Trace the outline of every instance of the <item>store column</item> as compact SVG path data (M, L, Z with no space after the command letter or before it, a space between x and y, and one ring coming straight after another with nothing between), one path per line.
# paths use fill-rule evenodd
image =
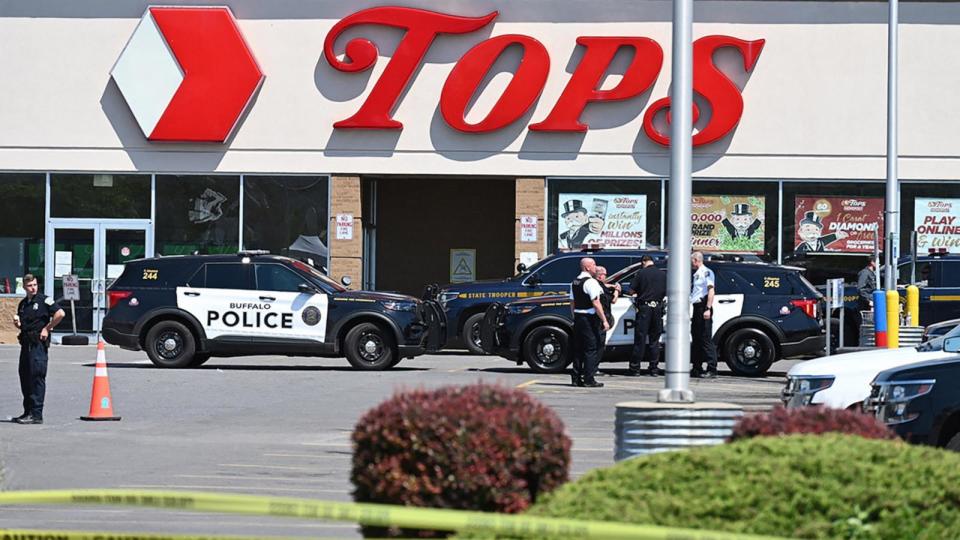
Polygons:
M330 250L330 277L339 283L344 276L349 276L352 282L349 288L354 289L361 288L363 273L363 245L361 205L361 185L359 176L331 176L331 210L329 234Z
M545 219L545 190L546 182L544 178L517 178L515 192L515 263L523 262L529 266L534 261L544 257L545 233L546 224Z

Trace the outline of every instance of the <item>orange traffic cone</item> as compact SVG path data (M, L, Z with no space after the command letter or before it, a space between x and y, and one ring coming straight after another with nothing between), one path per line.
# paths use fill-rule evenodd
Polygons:
M118 421L122 418L118 416L114 416L105 356L104 342L99 339L97 349L97 355L90 407L90 411L88 416L82 416L80 420L93 421Z

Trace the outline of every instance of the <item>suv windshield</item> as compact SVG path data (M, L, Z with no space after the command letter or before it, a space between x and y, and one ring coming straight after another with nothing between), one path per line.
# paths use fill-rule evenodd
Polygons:
M347 289L313 267L303 262L291 259L290 262L295 268L309 275L316 280L331 288L336 292L345 292Z

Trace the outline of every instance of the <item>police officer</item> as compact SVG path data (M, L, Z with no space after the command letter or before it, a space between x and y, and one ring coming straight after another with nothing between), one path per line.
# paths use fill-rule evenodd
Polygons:
M690 300L692 305L691 330L692 337L691 354L692 365L691 376L701 378L712 379L717 377L717 355L716 346L712 340L713 312L715 281L714 272L703 264L703 254L695 251L690 258L694 270ZM706 364L706 370L702 369L704 360Z
M596 262L591 258L583 258L580 262L581 272L571 284L572 309L574 318L572 385L584 387L600 387L604 385L595 380L599 360L598 355L601 335L610 328L600 300L603 290L596 278Z
M50 332L63 318L65 313L53 299L38 292L38 282L36 277L28 273L22 280L27 295L18 305L17 312L14 318L14 324L20 330L19 339L21 346L19 362L19 373L23 400L24 414L11 420L20 424L42 424L48 355L47 351L50 343Z
M607 275L607 271L605 267L601 266L596 266L596 278L600 285L603 291L600 300L606 320L613 326L614 320L612 313L612 307L619 298L621 288L619 284L615 284L611 285L606 283ZM598 351L598 361L602 361L604 355L607 336L607 332L600 332L600 345Z
M862 311L871 309L873 304L872 297L874 291L877 287L876 276L876 261L874 257L870 256L867 266L860 270L858 274L857 286L858 294L858 309Z
M645 254L641 259L643 268L636 273L629 286L635 294L635 305L636 309L634 343L627 375L636 376L644 374L654 377L663 373L658 367L660 347L659 340L663 330L662 322L664 302L666 294L666 273L654 266L653 258ZM644 372L640 366L646 356L649 368Z

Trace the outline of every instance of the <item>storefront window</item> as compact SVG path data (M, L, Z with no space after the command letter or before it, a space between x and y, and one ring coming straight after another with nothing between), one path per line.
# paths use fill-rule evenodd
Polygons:
M0 213L0 294L22 293L18 288L18 281L25 273L31 273L37 276L42 285L44 278L45 177L37 174L1 174L0 179L0 201L3 201L4 212Z
M131 218L150 219L150 175L77 174L52 174L51 179L51 217L62 218Z
M280 176L244 176L244 249L266 249L272 253L313 260L314 266L326 266L328 255L328 177Z
M883 235L884 187L883 183L853 182L808 181L804 182L783 182L783 219L781 239L784 263L805 267L807 279L816 285L823 285L828 278L843 278L847 281L855 281L857 272L866 265L868 257L872 255L877 235Z
M693 247L706 252L753 254L767 261L776 261L779 230L778 215L778 182L750 182L726 179L722 181L696 180L693 184L694 199L692 209Z
M192 175L186 176L157 175L156 180L156 211L155 242L157 254L163 255L233 253L239 250L239 196L240 180L238 176Z
M564 250L576 250L587 244L596 244L609 249L624 249L655 248L661 245L660 221L661 217L661 181L653 179L625 179L609 180L587 179L551 179L548 184L547 241L548 254Z

